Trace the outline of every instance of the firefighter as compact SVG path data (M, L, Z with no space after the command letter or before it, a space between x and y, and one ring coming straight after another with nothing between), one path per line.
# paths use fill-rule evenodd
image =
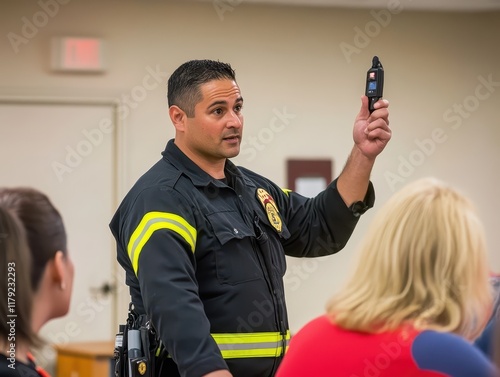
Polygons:
M388 125L388 102L384 100L377 102L375 111L370 114L366 97L362 98L362 109L356 119L353 132L354 146L342 174L314 198L308 198L281 188L268 179L245 168L236 166L229 160L240 153L243 127L243 98L230 64L207 60L196 60L183 63L168 80L169 116L175 128L175 139L169 140L160 160L138 180L123 200L109 225L117 243L117 259L126 272L126 283L129 287L132 301L138 313L147 315L155 329L162 344L158 352L156 372L157 376L214 377L248 377L273 376L287 347L290 337L284 295L283 276L286 270L285 255L300 257L313 257L333 254L344 247L362 214L374 204L374 192L369 177L376 157L384 148L392 135Z

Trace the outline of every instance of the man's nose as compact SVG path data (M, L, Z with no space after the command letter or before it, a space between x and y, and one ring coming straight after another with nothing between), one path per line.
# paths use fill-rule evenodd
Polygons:
M228 118L227 125L229 127L239 128L241 127L243 123L241 115L240 115L233 111L230 111L228 114L229 120Z

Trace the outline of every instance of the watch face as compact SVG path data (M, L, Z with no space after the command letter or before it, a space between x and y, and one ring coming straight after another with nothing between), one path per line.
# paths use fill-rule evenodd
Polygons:
M361 201L356 201L358 202L353 203L350 208L354 215L355 216L360 216L360 215L365 213L368 208L368 207L365 203Z

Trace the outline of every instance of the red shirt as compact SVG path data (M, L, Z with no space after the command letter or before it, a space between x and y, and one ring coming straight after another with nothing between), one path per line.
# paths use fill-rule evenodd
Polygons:
M335 325L324 315L310 322L291 339L290 346L278 370L276 377L414 377L441 377L445 376L462 377L475 377L492 376L493 366L482 353L465 340L454 334L441 333L434 331L418 331L409 326L394 331L377 334L372 334L345 330Z

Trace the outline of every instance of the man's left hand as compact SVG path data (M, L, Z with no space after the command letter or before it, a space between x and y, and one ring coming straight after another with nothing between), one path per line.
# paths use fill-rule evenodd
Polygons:
M355 144L362 154L370 160L374 160L383 150L391 138L392 131L389 127L389 102L384 99L377 101L374 106L375 110L370 114L368 107L368 98L363 95L361 109L356 118L353 132L353 136Z

